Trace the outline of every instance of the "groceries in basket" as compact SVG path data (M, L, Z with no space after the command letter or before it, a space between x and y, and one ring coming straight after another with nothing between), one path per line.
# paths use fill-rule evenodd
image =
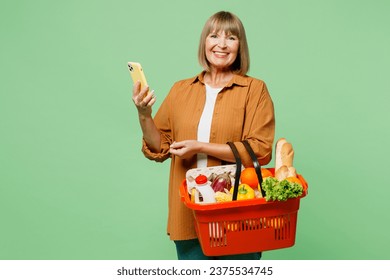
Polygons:
M308 185L304 177L297 173L293 165L293 158L294 152L291 145L284 139L280 139L275 148L275 168L261 168L255 155L248 142L242 141L253 162L253 167L243 168L237 149L228 143L232 150L236 160L236 165L228 165L189 170L180 187L180 194L185 206L193 211L195 229L204 254L208 256L217 256L261 252L294 246L296 234L298 211L300 207L300 200L307 195ZM216 202L208 202L204 201L200 192L195 188L198 175L198 184L202 183L214 192L213 197ZM191 200L198 193L198 201ZM252 199L252 190L256 194ZM215 178L219 178L217 182L213 182ZM289 197L296 197L294 200Z
M275 168L258 168L262 171L260 177L261 185L259 182L259 177L254 166L245 168L240 164L242 171L237 179L237 164L191 169L187 172L186 177L187 188L191 198L191 202L200 204L219 203L228 202L233 200L235 185L237 185L237 200L259 199L264 197L266 201L284 201L290 198L300 197L303 193L303 183L299 178L293 165L294 151L291 143L287 142L285 138L280 138L275 145ZM234 181L238 179L238 184Z

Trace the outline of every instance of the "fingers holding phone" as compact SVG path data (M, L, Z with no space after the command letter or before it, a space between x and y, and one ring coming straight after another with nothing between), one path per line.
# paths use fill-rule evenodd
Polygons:
M154 104L156 101L156 97L154 93L154 90L150 91L149 92L149 87L147 86L141 89L141 84L140 82L136 82L133 87L133 98L132 96L133 101L137 108L140 114L141 113L147 115L147 114L151 114L151 108Z

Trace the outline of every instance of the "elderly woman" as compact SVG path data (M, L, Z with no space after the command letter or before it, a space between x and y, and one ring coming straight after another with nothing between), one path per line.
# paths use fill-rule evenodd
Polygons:
M152 118L152 107L155 102L155 95L152 91L144 97L149 90L148 86L142 89L139 82L134 85L132 97L138 111L139 120L143 134L143 153L148 159L161 162L171 157L168 197L169 197L169 210L167 228L167 233L175 243L179 259L260 259L261 253L246 254L211 258L203 255L195 230L192 210L188 209L182 202L179 196L179 187L188 169L199 167L220 165L224 162L234 162L234 156L227 142L234 142L245 166L251 165L251 159L242 144L242 140L248 140L261 165L269 163L271 159L275 125L273 103L264 82L246 75L249 69L249 53L245 30L239 18L230 12L221 11L208 18L202 31L199 45L198 58L204 71L194 77L176 82L162 103L154 118Z

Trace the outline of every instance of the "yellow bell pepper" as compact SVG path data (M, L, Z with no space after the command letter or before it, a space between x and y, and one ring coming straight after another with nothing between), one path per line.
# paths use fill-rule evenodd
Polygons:
M238 187L237 201L238 200L242 200L251 199L255 198L255 194L254 189L252 189L249 185L245 184L240 184ZM234 188L233 186L230 190L230 194L231 192L233 195Z

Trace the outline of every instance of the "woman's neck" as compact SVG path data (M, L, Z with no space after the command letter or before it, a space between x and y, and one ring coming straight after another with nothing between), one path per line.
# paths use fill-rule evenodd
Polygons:
M233 76L233 73L230 71L209 71L211 72L206 72L204 79L205 83L214 88L221 88L225 86L226 86Z

